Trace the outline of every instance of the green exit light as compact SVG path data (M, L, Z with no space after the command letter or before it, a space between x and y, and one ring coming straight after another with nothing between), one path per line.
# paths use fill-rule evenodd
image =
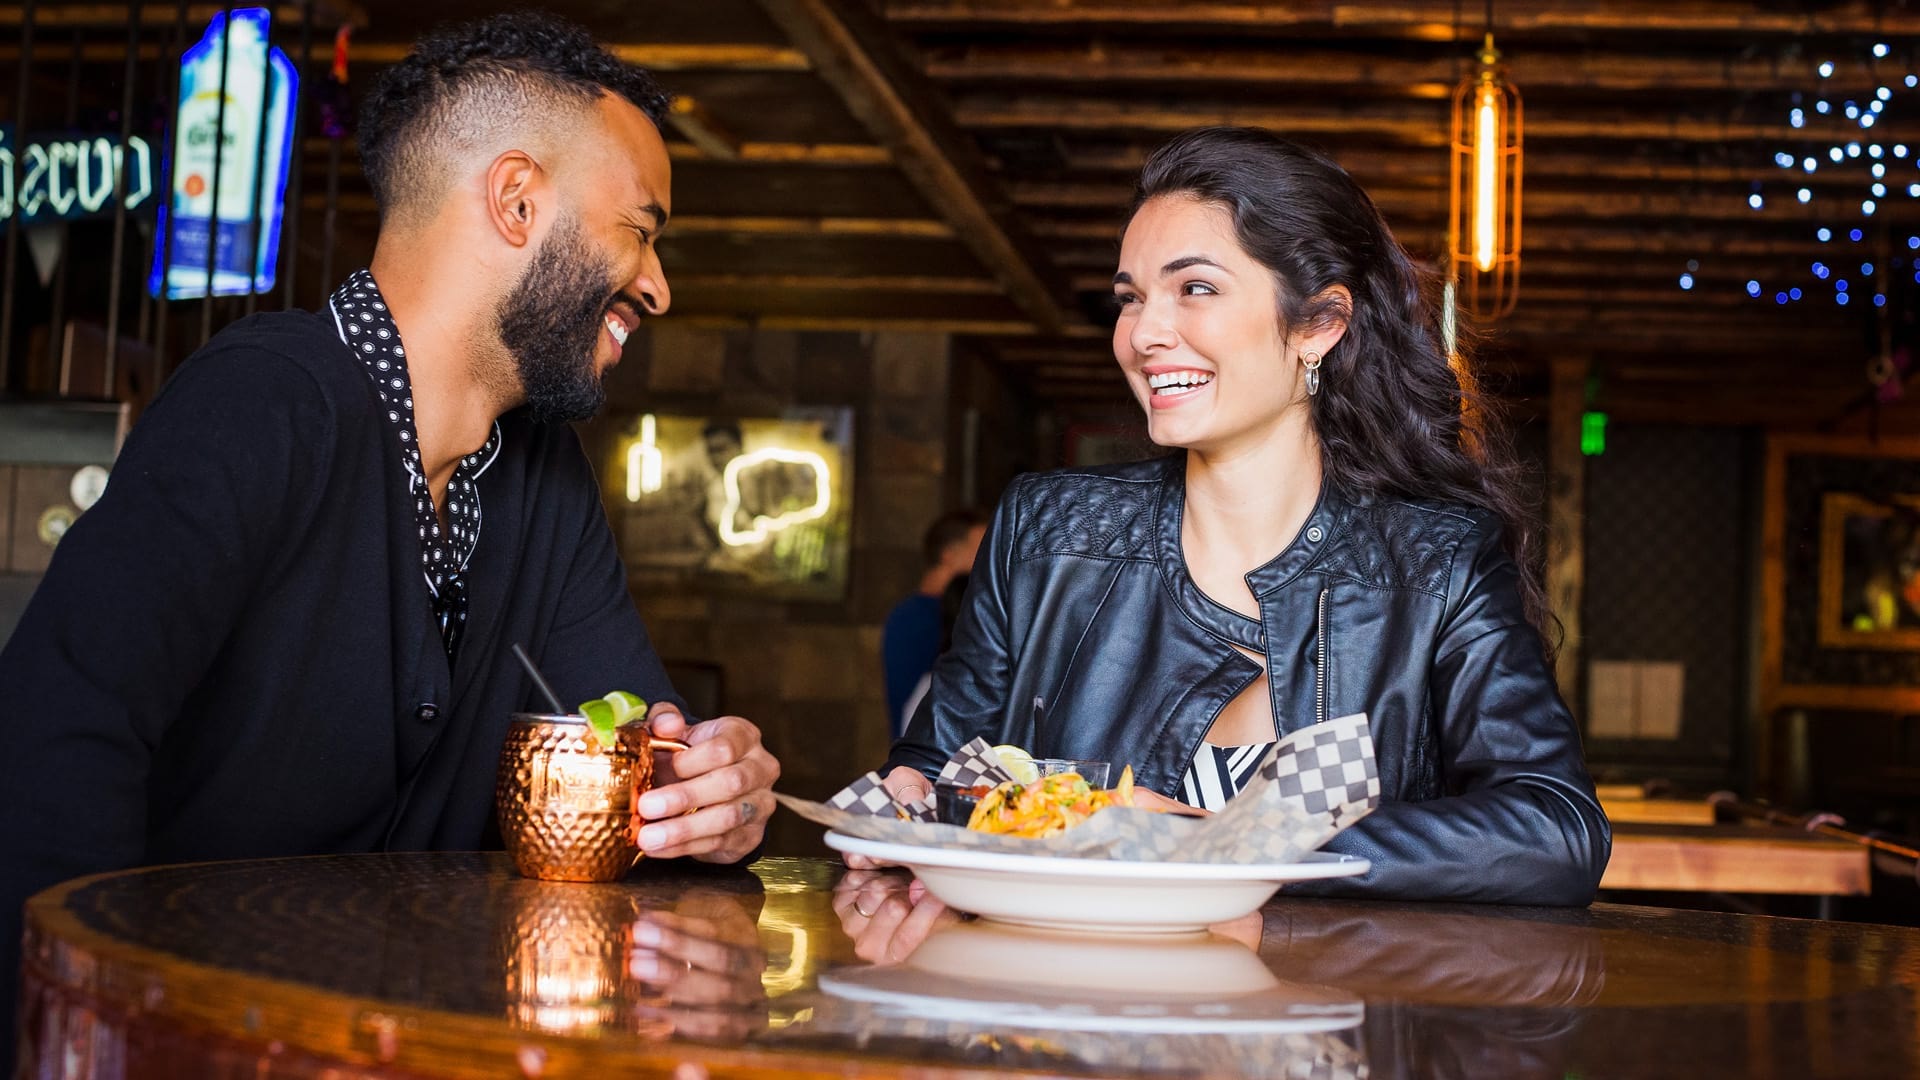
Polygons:
M1601 412L1589 411L1583 413L1581 428L1581 450L1584 455L1595 456L1602 454L1605 449L1607 415Z

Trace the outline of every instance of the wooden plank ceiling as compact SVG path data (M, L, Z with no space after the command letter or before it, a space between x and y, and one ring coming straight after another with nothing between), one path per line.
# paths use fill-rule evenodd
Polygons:
M1470 67L1485 9L1457 0L1375 2L1186 0L560 0L550 4L661 77L683 99L669 135L675 162L676 217L663 245L680 319L799 328L916 327L962 332L1043 398L1067 408L1126 403L1107 348L1106 298L1131 178L1153 147L1188 126L1224 122L1261 124L1328 149L1368 187L1403 240L1424 260L1444 246L1449 90ZM1497 0L1493 28L1526 107L1525 245L1519 310L1490 330L1482 356L1516 396L1540 395L1551 357L1591 356L1599 404L1620 419L1815 425L1858 413L1885 320L1904 341L1920 307L1908 237L1920 232L1920 85L1920 3L1907 0ZM352 83L357 91L433 24L476 12L466 0L321 4L323 12L355 23ZM74 42L110 58L123 5L41 3L35 56L51 60ZM364 258L374 219L349 146L342 166L336 268ZM307 210L319 212L328 143L309 137L303 163ZM1866 109L1885 86L1888 98L1870 131L1842 117L1847 101ZM1890 190L1863 219L1875 146ZM36 61L39 93L59 94L65 68ZM147 20L171 25L175 4L147 4ZM1858 142L1862 156L1831 163L1829 148ZM0 5L0 26L18 25L19 8ZM1857 302L1834 302L1842 278Z

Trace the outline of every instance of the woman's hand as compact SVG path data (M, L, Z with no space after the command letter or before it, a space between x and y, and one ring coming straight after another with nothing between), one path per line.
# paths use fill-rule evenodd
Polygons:
M834 889L833 908L841 920L843 931L853 940L856 956L875 965L890 965L906 959L937 927L959 922L959 915L928 893L918 878L869 870L849 870Z
M1146 788L1136 787L1133 793L1133 807L1141 809L1198 817L1210 816L1210 812L1168 798Z
M883 785L896 801L907 804L924 801L931 792L931 782L920 772L910 767L900 766L892 770L883 780ZM861 855L843 853L844 862L851 870L873 870L890 864Z

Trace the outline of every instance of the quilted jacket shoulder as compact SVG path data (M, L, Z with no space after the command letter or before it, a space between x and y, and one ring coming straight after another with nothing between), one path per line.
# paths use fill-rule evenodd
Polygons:
M1061 470L1022 477L1015 496L1017 530L1012 555L1014 563L1045 556L1065 555L1109 559L1151 560L1155 510L1170 466L1168 458L1090 469Z
M1383 499L1352 507L1344 529L1322 557L1316 567L1330 578L1340 578L1379 588L1408 589L1444 597L1455 556L1463 544L1473 547L1475 537L1488 527L1498 532L1498 521L1491 514L1473 507L1442 502Z

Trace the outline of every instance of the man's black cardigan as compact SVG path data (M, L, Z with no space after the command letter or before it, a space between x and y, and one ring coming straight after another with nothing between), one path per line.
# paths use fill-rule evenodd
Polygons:
M479 482L484 521L469 567L470 614L466 640L451 671L432 617L413 511L396 441L368 377L323 315L291 312L255 316L222 332L171 377L126 442L102 499L69 530L0 661L0 1054L10 1032L22 902L34 892L76 875L146 864L317 853L479 848L490 831L496 758L510 712L539 704L508 646L523 642L568 703L624 687L652 700L676 700L634 608L590 465L571 429L532 424L521 411L502 418L503 449Z

